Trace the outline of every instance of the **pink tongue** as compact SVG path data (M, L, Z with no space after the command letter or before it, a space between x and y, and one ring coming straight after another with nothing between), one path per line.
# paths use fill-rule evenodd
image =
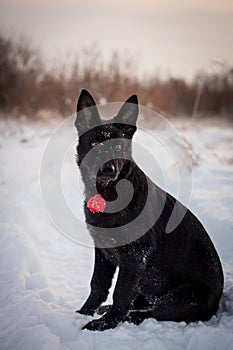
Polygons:
M91 212L95 213L96 212L104 212L104 211L106 207L106 202L104 198L100 195L95 195L90 198L87 203L87 206Z

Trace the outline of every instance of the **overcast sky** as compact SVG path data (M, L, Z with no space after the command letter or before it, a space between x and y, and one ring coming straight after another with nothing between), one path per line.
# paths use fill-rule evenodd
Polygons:
M159 68L163 74L170 73L179 76L192 77L196 71L203 68L216 69L216 65L210 62L217 61L233 66L233 0L139 0L13 0L0 0L0 28L7 33L15 35L23 34L32 39L33 44L42 49L49 59L54 58L58 59L64 56L65 52L75 53L85 46L89 47L96 42L106 60L114 50L133 56L140 72L152 72Z

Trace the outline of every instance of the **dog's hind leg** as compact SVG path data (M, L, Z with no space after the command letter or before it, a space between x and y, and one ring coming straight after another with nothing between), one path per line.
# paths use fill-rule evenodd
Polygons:
M183 321L188 322L192 322L200 320L204 321L210 319L213 314L216 313L218 306L218 301L213 305L210 304L210 291L206 287L196 284L186 283L188 284L183 284L176 288L170 291L166 294L158 298L155 304L154 310L152 312L152 317L163 321L167 320L179 322Z
M149 306L150 310L151 308L149 304L146 300L142 295L138 295L135 300L134 300L130 309L130 312L135 312L140 310L143 309L147 310ZM103 315L103 314L111 309L112 305L108 304L104 305L101 305L96 311L97 314L99 315Z
M147 310L133 310L129 312L124 321L127 321L138 325L146 319L150 318L154 318L160 321L174 321L179 322L183 321L188 322L192 322L201 320L204 321L210 319L213 314L216 313L218 307L218 303L214 306L211 307L209 301L210 299L207 288L192 285L187 283L176 288L170 291L166 294L158 298L153 306L149 305Z
M213 314L217 311L218 305L210 307L208 290L204 287L187 283L188 284L183 284L178 287L171 290L167 293L156 299L155 304L146 304L141 297L135 300L132 306L132 308L123 320L138 325L146 319L150 318L154 318L160 321L192 322L200 320L204 321L210 319ZM111 305L104 305L99 308L98 313L103 314L111 308Z
M96 311L96 312L98 315L102 315L107 312L111 309L112 305L108 304L104 305L101 305Z

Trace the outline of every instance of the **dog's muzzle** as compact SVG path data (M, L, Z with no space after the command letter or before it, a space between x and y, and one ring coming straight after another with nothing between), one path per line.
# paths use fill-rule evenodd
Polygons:
M98 172L97 176L97 180L100 181L108 182L109 181L116 181L122 168L122 164L121 159L115 159L114 161L110 161L103 164Z

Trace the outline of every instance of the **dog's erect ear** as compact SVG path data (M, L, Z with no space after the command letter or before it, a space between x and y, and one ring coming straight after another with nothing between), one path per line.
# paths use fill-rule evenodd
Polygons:
M126 132L131 138L136 130L136 123L138 116L139 111L137 95L132 95L132 96L128 98L122 106L118 113L116 117L116 122L118 122L126 125L123 126Z
M77 116L75 121L75 125L77 129L80 134L96 126L100 125L100 118L99 113L94 100L90 93L87 90L83 89L79 97L77 104Z

